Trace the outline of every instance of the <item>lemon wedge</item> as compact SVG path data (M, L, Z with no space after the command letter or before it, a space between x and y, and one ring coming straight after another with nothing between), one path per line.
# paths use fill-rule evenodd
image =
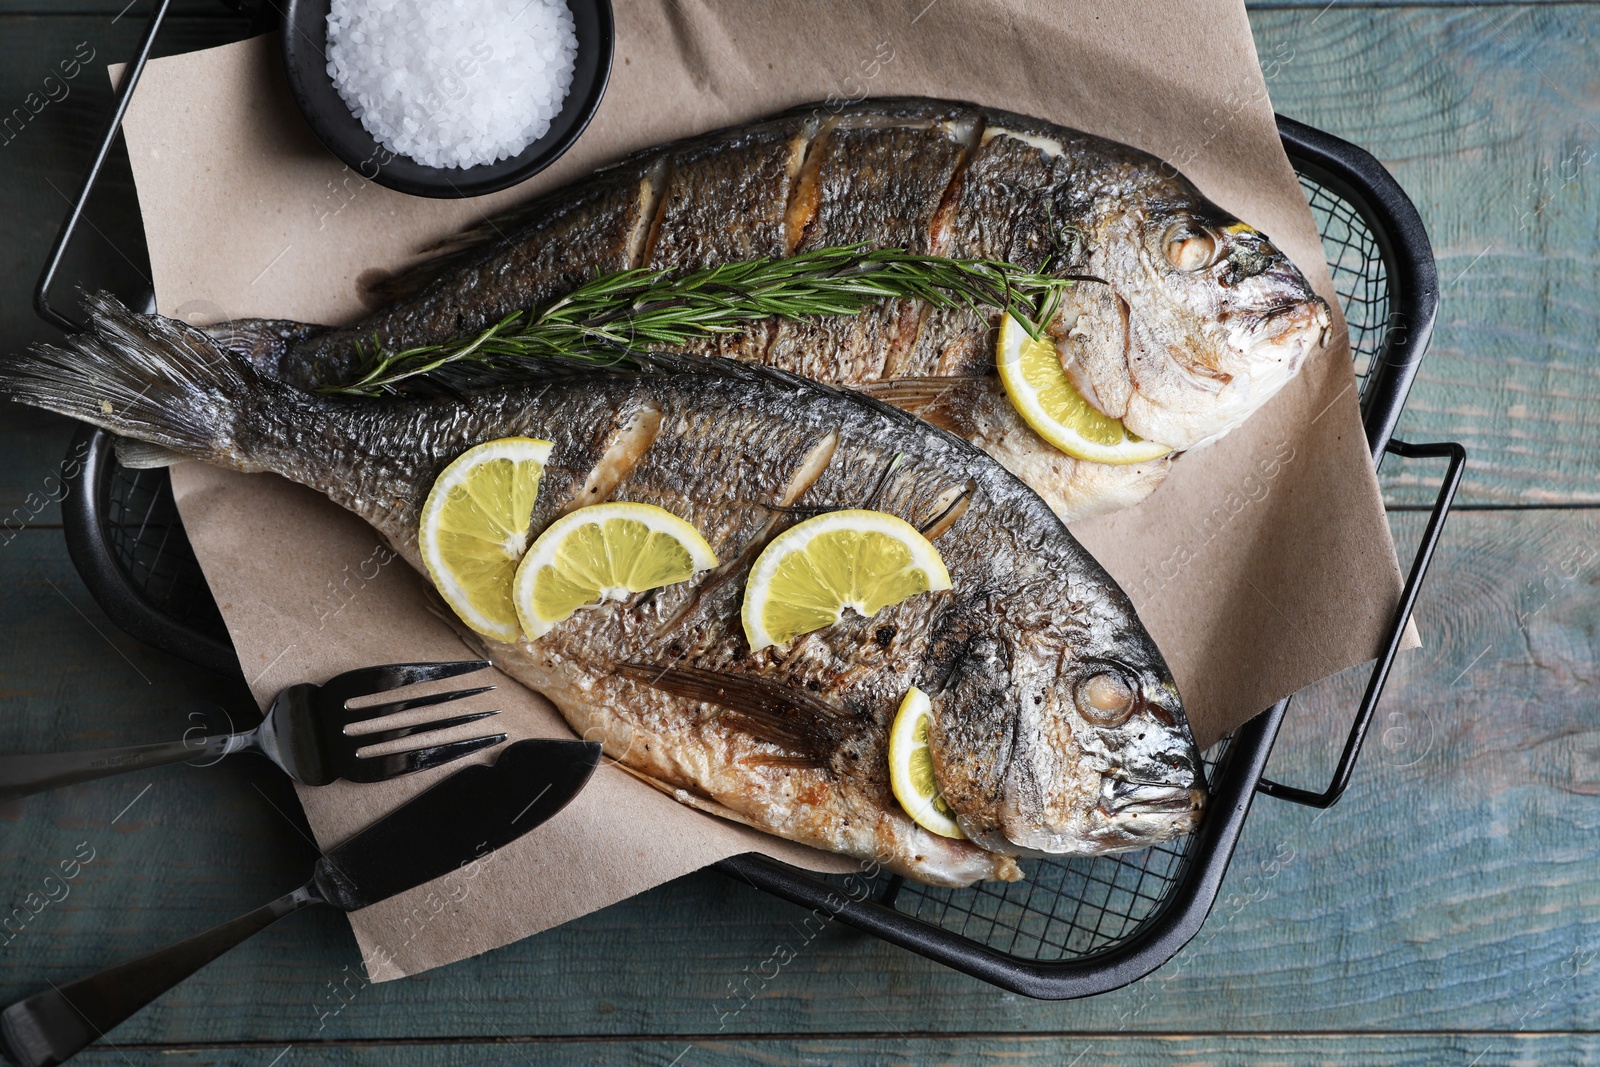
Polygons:
M1107 417L1090 405L1067 378L1054 345L1047 338L1033 339L1012 315L1004 316L997 345L997 366L1007 395L1019 415L1052 446L1075 458L1109 464L1128 464L1151 461L1172 452L1170 447L1130 434L1120 421Z
M938 552L926 538L902 518L871 510L841 510L806 519L778 536L760 554L751 569L742 606L742 623L752 651L789 642L794 637L838 622L847 607L866 617L919 593L949 589L952 582Z
M695 526L659 507L644 503L614 502L582 507L553 522L535 541L516 571L513 594L522 629L530 640L541 636L580 608L687 580L698 572L716 566L717 556Z
M504 641L515 641L521 632L511 592L517 566L528 546L532 513L545 463L554 444L533 438L505 438L478 445L458 457L438 476L424 504L419 527L419 546L425 566L437 589L460 618L476 632Z
M912 686L903 698L891 727L889 743L889 758L892 792L905 811L920 827L947 838L964 839L965 835L955 820L955 814L939 791L935 778L929 743L929 734L932 718L930 698L918 688Z

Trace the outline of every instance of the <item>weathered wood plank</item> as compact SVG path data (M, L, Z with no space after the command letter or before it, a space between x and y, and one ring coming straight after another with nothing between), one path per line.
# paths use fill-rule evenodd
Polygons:
M824 1038L719 1041L670 1039L663 1040L462 1042L449 1044L313 1045L268 1045L206 1049L96 1048L76 1061L89 1065L200 1067L266 1063L281 1052L275 1067L302 1067L309 1062L334 1067L375 1067L403 1063L424 1067L465 1067L469 1065L535 1063L545 1067L732 1067L749 1064L830 1067L1057 1067L1074 1063L1136 1067L1181 1063L1189 1067L1246 1064L1316 1064L1325 1067L1432 1067L1440 1063L1472 1063L1485 1067L1520 1064L1586 1063L1600 1055L1600 1039L1590 1034L1523 1034L1474 1032L1461 1034L1133 1035L991 1036Z
M1600 864L1591 851L1600 778L1600 714L1585 694L1595 683L1594 595L1598 514L1561 511L1465 513L1451 525L1421 611L1431 645L1403 659L1350 795L1325 816L1264 799L1252 817L1218 906L1199 938L1151 980L1092 1001L1052 1005L1020 999L844 928L828 928L739 1013L728 989L792 936L802 912L712 873L699 873L521 944L403 982L363 987L353 942L336 914L298 915L218 963L127 1025L118 1044L554 1035L890 1033L955 1027L965 1032L1328 1031L1359 1029L1594 1029L1600 994L1588 978L1600 940ZM82 840L107 844L67 903L45 909L0 974L0 1001L107 964L222 919L295 882L310 852L267 798L287 807L276 771L242 764L205 771L170 769L115 827L107 822L143 785L114 779L0 809L0 882L14 905ZM48 581L94 619L53 534L31 530L1 554L0 617L34 620L0 650L7 697L0 732L4 748L131 741L182 723L145 710L192 694L157 654L122 649L157 685L147 687ZM1295 783L1322 777L1358 684L1346 678L1296 710L1274 774ZM1419 515L1398 519L1402 541L1418 532Z
M1391 170L1418 206L1435 247L1442 290L1439 326L1399 431L1407 439L1460 439L1472 454L1462 494L1463 502L1593 502L1600 499L1600 460L1589 415L1600 398L1600 371L1591 356L1600 327L1593 295L1600 282L1600 186L1590 165L1600 153L1600 65L1592 30L1598 9L1593 6L1470 7L1258 11L1251 16L1260 53L1279 58L1269 87L1276 109L1367 147ZM1384 482L1391 500L1419 503L1434 483L1429 473L1395 462L1386 465Z
M37 0L0 0L0 15L17 14L42 15L74 15L143 20L150 8L149 2L120 3L115 0L61 0L53 5ZM172 14L199 17L213 15L226 17L232 13L218 0L174 0ZM1316 12L1328 6L1327 0L1245 0L1245 7L1254 13L1278 9L1298 9ZM1475 4L1470 0L1433 0L1428 6L1472 6L1487 8L1523 5L1513 0L1492 0ZM1364 0L1363 7L1410 7L1419 6L1403 0ZM1578 2L1578 0L1523 0L1538 4L1557 4Z
M63 476L75 470L69 458L72 439L78 424L60 416L0 401L0 472L0 544L7 543L21 528L54 526L60 523L60 502L66 493Z
M102 18L107 21L126 22L144 25L154 5L148 0L63 0L53 4L36 0L0 0L0 15L73 16ZM168 18L191 17L238 18L237 13L219 0L174 0Z

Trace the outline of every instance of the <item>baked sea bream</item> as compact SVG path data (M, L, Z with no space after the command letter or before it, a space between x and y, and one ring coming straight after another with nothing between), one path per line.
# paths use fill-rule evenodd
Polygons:
M537 454L541 470L504 549L535 555L543 532L608 502L654 511L703 537L703 558L684 579L635 592L613 587L587 607L518 632L479 620L470 636L503 671L549 697L578 733L604 739L606 754L686 803L794 840L877 862L912 877L946 886L1020 875L1016 856L1139 849L1195 827L1205 800L1199 760L1171 674L1124 594L1037 495L992 457L952 434L879 401L774 369L694 356L632 356L605 368L552 361L525 381L430 397L353 398L312 394L260 373L204 331L177 320L134 313L105 296L92 299L89 332L0 364L0 394L104 427L128 438L235 471L272 471L321 492L372 524L422 575L439 577L423 550L435 489L471 450L506 442ZM814 518L863 513L906 527L935 548L948 578L866 616L854 613L773 644L754 641L742 615L754 564L787 534ZM933 834L906 814L890 782L890 724L912 689L929 698L926 744L934 781L962 838ZM504 503L465 496L455 506L494 509Z
M937 423L993 455L1068 521L1136 504L1164 478L1175 455L1235 428L1282 388L1321 342L1330 322L1328 308L1269 238L1211 202L1169 164L1130 147L1027 116L940 99L871 99L844 107L809 105L766 120L646 150L449 241L420 267L368 286L377 311L339 330L293 322L232 322L213 328L268 375L305 387L347 383L375 346L395 350L449 341L569 292L597 274L642 267L684 270L847 245L1004 262L1078 277L1048 327L1050 354L1088 409L1111 427L1112 442L1131 434L1140 447L1061 450L1020 413L995 371L1001 313L896 299L845 317L763 322L689 347L861 389Z

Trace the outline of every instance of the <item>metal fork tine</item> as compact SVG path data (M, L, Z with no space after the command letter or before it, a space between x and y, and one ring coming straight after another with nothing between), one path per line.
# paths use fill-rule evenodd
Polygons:
M364 758L356 761L357 766L344 776L348 780L360 783L369 783L387 780L402 775L443 765L480 750L503 742L508 735L502 733L421 748L393 754Z
M349 735L347 739L358 747L381 744L422 733L440 731L500 714L500 710L492 710L473 713L416 725L358 735Z
M322 697L343 702L355 697L371 695L408 685L458 676L487 668L491 665L485 660L390 664L348 671L334 677L320 687Z
M367 707L336 709L333 714L347 725L399 713L404 711L441 704L489 692L497 688L492 685L448 692Z

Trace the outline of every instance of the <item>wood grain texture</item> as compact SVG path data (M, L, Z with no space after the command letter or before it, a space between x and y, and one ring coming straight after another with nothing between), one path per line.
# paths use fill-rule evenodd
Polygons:
M776 1067L1067 1067L1072 1064L1142 1067L1180 1063L1188 1067L1301 1063L1338 1067L1431 1067L1446 1062L1491 1067L1515 1064L1571 1064L1591 1062L1600 1054L1600 1040L1588 1034L1506 1034L1477 1032L1464 1034L1112 1035L899 1037L693 1041L674 1040L461 1042L448 1045L390 1044L360 1046L299 1044L167 1051L123 1046L118 1050L96 1048L75 1061L87 1065L198 1067L255 1064L283 1067L301 1067L312 1063L334 1067L387 1067L395 1062L427 1067L536 1064L542 1067L717 1067L770 1064Z
M59 0L53 4L39 0L0 0L0 15L67 16L91 17L110 23L130 22L138 26L144 25L154 5L150 0ZM174 0L168 17L237 18L236 13L221 0Z
M1276 110L1365 146L1385 164L1415 201L1433 242L1442 286L1438 327L1398 433L1404 440L1458 439L1471 453L1461 498L1464 503L1592 503L1600 499L1600 459L1591 414L1600 398L1600 365L1592 358L1600 327L1600 186L1593 163L1600 158L1600 54L1592 31L1600 7L1536 5L1513 8L1469 6L1258 11L1251 16L1259 53L1280 58L1269 87ZM1427 498L1435 476L1416 465L1390 462L1383 479L1390 500L1417 504Z
M71 445L78 423L53 414L0 401L0 426L4 426L4 462L0 464L0 544L8 543L18 530L30 527L58 527L61 520L60 503L67 491L63 477L76 469L70 461Z
M334 913L295 915L164 998L119 1031L119 1044L377 1039L613 1035L893 1034L956 1028L966 1033L1127 1033L1592 1029L1600 1001L1591 977L1600 941L1600 871L1591 851L1600 787L1600 717L1588 695L1596 684L1594 606L1598 515L1555 511L1465 513L1451 525L1421 610L1430 646L1401 660L1368 754L1345 801L1325 815L1262 799L1250 821L1215 911L1196 940L1150 980L1091 1001L1049 1005L1012 996L843 927L826 929L741 1012L727 991L793 934L802 912L709 871L486 956L398 983L364 986L353 941ZM0 973L0 1000L113 962L232 915L297 881L311 852L276 806L291 810L271 767L163 770L149 793L114 827L107 822L143 783L114 779L0 809L0 862L14 906L82 839L108 843L69 900L43 909ZM95 619L52 532L30 530L1 555L4 617L36 620L0 653L7 688L0 738L5 748L132 741L180 725L153 710L192 693L158 654L122 648L159 686L147 686L77 612ZM1299 783L1323 776L1348 717L1357 681L1338 679L1294 710L1273 774ZM1402 542L1417 535L1420 515L1397 519Z

